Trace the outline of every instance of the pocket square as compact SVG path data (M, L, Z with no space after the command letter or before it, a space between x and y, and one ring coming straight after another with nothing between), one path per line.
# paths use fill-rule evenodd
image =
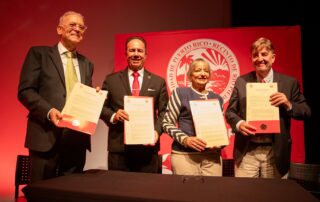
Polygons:
M149 88L148 87L147 91L157 91L155 89Z

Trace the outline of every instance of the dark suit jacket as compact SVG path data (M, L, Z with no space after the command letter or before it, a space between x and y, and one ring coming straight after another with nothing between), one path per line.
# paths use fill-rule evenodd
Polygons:
M108 91L107 99L104 106L102 111L101 118L109 127L108 142L108 150L111 152L125 152L124 139L124 125L122 122L118 122L115 124L110 123L110 119L113 114L117 112L118 109L124 109L124 95L132 95L131 92L128 75L128 67L124 70L107 76L103 84L102 89ZM144 69L143 80L139 96L146 96L153 97L154 105L154 118L155 130L158 132L159 136L162 134L162 120L167 106L168 98L166 83L164 79ZM149 147L155 154L159 149L159 140L155 147ZM146 146L137 145L137 148Z
M47 116L50 109L55 108L61 111L65 105L66 99L66 94L64 74L63 66L57 45L53 47L43 46L35 47L31 47L27 55L22 68L18 90L18 98L23 105L29 110L25 146L30 149L43 152L50 150L54 146L55 142L59 139L62 133L77 133L79 132L58 128L48 120ZM87 85L91 86L92 84L93 64L88 59L81 55L77 54L79 65L81 78L81 82ZM86 148L90 149L90 139L88 135L80 134L79 137L80 141L84 141Z
M292 104L292 110L288 111L282 107L280 107L280 134L275 134L274 137L273 146L276 164L279 173L283 175L288 171L290 163L291 145L292 140L290 134L291 118L299 120L303 120L311 115L311 111L303 95L300 91L299 85L297 80L291 77L278 73L274 71L274 80L278 85L278 91L284 93ZM239 77L236 81L229 103L226 113L226 119L235 133L234 152L234 158L236 163L240 163L247 150L250 136L245 136L236 131L236 124L241 120L246 120L246 82L257 82L256 72L254 71Z

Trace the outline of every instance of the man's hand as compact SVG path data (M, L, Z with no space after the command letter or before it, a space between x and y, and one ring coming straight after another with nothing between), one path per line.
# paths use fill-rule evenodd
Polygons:
M96 86L96 88L95 88L97 93L101 90L100 86Z
M49 115L50 120L55 126L59 126L58 125L59 120L61 120L63 116L62 115L59 110L58 110L54 108L52 108Z
M144 146L155 146L159 139L159 136L156 130L155 132L154 130L155 140L153 144L147 144Z
M119 109L116 113L114 117L114 121L113 119L114 123L115 123L119 121L123 122L125 121L129 121L129 116L127 112L122 109Z
M241 123L239 127L239 130L242 134L246 136L251 135L255 135L256 128L248 123L244 121L242 122Z
M155 141L153 145L154 145L158 142L159 138L159 135L157 131L155 129L154 133L155 137Z
M270 99L271 105L276 107L280 106L284 106L286 110L291 110L292 106L292 105L288 99L287 98L285 94L280 92L279 92L272 94L270 97Z

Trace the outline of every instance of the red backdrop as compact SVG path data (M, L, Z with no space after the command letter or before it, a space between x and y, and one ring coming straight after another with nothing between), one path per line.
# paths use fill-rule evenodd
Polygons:
M276 54L276 60L273 67L275 71L290 75L296 78L302 84L301 65L301 54L300 27L296 26L282 26L280 27L261 27L239 28L216 29L194 30L177 31L127 34L120 34L116 35L115 50L115 71L126 68L126 61L124 56L125 50L125 41L129 36L138 35L143 36L147 42L147 48L148 58L145 65L147 69L163 77L167 80L169 94L177 86L190 85L185 79L186 68L191 61L198 57L203 57L211 63L212 73L210 88L221 95L225 100L224 110L225 110L233 88L235 79L239 76L253 70L249 50L253 41L260 37L267 37L274 43ZM303 122L294 121L292 125L292 137L293 141L291 158L293 162L304 162L304 145ZM161 143L161 154L165 154L170 152L171 139L167 136L162 136ZM222 154L224 158L232 158L233 142L234 136L229 128L230 145L225 148Z
M24 146L27 117L27 111L17 99L17 89L21 67L27 52L31 46L42 45L55 45L59 39L56 33L56 29L61 15L68 10L73 10L83 14L88 28L85 34L85 39L79 47L79 52L91 59L95 66L93 81L94 86L101 85L106 75L112 72L114 67L114 34L119 33L156 31L165 30L172 30L195 29L213 27L231 27L231 0L201 0L197 3L202 5L201 9L194 9L194 1L190 0L180 1L165 0L157 1L141 0L137 5L137 1L117 0L100 1L84 0L79 1L75 0L1 0L0 6L1 16L0 24L2 28L0 34L0 40L1 66L0 71L2 76L1 81L1 97L0 101L1 111L1 127L2 131L0 145L0 201L13 201L16 159L17 155L28 153ZM107 165L107 138L108 128L102 121L93 137L92 135L92 150L89 154L86 163L88 169L105 169ZM192 11L193 15L185 11Z

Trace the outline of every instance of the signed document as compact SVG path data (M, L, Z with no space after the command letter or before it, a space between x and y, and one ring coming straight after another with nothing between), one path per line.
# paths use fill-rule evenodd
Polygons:
M59 121L58 126L62 127L66 127L75 130L91 135L94 135L95 131L100 115L101 111L107 95L107 91L102 91L96 92L96 89L85 85L78 82L75 85L62 111L63 118Z
M206 147L223 146L229 144L229 140L225 123L222 111L220 105L219 101L216 99L212 99L209 100L190 101L190 105L194 124L196 132L196 136L203 140L207 143Z
M125 121L124 125L125 127L125 144L129 145L144 144L154 144L155 138L154 130L153 107L153 97L133 96L124 96L124 110L128 113L129 117L129 121Z
M272 106L269 100L270 99L270 95L277 92L277 83L247 83L246 86L247 98L246 103L247 101L246 121L257 128L256 133L280 133L279 109L280 108Z

